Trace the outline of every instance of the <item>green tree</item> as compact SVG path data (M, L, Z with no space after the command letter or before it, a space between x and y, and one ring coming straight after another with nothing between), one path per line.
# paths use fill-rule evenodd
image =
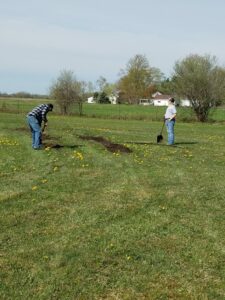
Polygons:
M105 92L104 91L100 93L99 92L98 98L98 102L102 104L110 104L110 102L109 98Z
M73 104L77 103L79 108L79 113L82 114L82 104L86 87L85 83L83 82L79 82L74 75L72 71L65 70L60 72L60 74L56 81L55 80L50 88L50 97L56 100L57 104L59 105L60 111L61 113L65 115L69 113L70 109Z
M100 76L96 83L98 88L99 93L103 93L103 92L108 96L112 95L116 93L116 85L112 83L107 82L106 78L105 78L102 76Z
M98 92L94 92L93 97L94 101L97 102L98 102L99 94Z
M162 74L159 69L155 68L151 68L147 59L145 55L136 55L129 60L126 66L125 70L121 70L121 77L118 82L117 88L122 99L120 100L126 99L127 102L131 104L137 104L140 98L146 97L146 91L148 91L150 86L155 83L159 82L161 80Z
M163 94L172 95L176 94L175 93L175 90L174 79L167 78L165 79L158 85L157 86L157 90Z
M107 104L111 103L109 99L109 97L115 95L116 93L116 85L111 83L108 83L106 79L102 76L100 76L96 83L98 90L99 91L94 93L94 98L96 102L101 103Z
M217 65L217 61L216 58L209 55L199 56L201 55L190 55L182 60L175 63L174 70L174 79L176 90L179 96L186 97L191 101L192 107L196 114L198 120L202 122L207 121L210 109L220 105L225 97L225 69Z

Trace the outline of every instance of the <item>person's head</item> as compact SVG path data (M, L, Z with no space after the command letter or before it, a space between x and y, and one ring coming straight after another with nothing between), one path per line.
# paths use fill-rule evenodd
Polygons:
M49 111L52 111L53 109L53 104L49 103L48 106Z
M175 99L174 98L170 98L169 101L171 104L175 104Z

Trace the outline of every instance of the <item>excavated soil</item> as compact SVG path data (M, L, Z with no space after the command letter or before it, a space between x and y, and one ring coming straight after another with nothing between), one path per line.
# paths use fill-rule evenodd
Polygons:
M63 145L51 143L47 143L43 142L44 147L47 148L59 149L65 147Z
M27 127L18 127L20 128L16 128L13 130L24 132L30 133L30 129Z
M120 144L114 143L112 143L108 140L103 137L97 136L99 137L91 136L80 136L78 137L84 140L89 140L97 142L101 144L109 151L114 153L116 152L127 153L131 153L132 151L132 150L125 146Z

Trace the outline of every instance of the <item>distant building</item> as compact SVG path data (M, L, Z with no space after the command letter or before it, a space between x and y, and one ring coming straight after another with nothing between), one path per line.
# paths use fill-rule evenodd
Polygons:
M168 106L169 99L173 97L172 95L164 95L159 92L155 92L157 93L152 94L152 101L154 106ZM191 105L191 101L188 99L180 99L176 104L183 107L190 107Z
M97 102L95 101L93 96L90 97L88 97L87 101L89 104L93 104Z
M111 103L112 104L117 104L117 101L118 97L114 95L110 95L109 97L108 95L109 100Z
M147 105L152 105L153 103L151 99L139 99L139 104L142 105L146 106Z
M117 101L118 97L114 95L110 95L109 97L108 95L108 98L111 104L117 104ZM96 102L93 96L89 97L88 96L87 103L92 104L96 103Z
M154 97L158 96L163 94L158 91L156 92L153 94L152 93L152 98L156 98Z
M182 99L178 102L180 102L180 106L185 107L190 107L191 105L191 101L188 99Z
M153 96L152 102L153 100L153 105L156 106L168 106L168 102L171 97L172 99L172 96L170 95L164 95L160 93L158 94L155 93L156 94L154 98L154 94L153 94L152 98Z

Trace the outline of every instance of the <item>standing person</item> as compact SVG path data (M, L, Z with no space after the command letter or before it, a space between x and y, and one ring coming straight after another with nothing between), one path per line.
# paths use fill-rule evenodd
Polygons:
M27 115L27 119L29 126L31 130L32 136L32 148L36 150L38 150L42 148L43 147L42 142L42 132L41 125L43 120L44 124L44 129L47 125L48 121L46 116L48 112L53 110L53 106L50 102L49 104L42 104L36 107L30 112Z
M174 143L174 130L175 120L177 112L175 106L175 102L174 98L170 98L169 101L167 109L165 115L165 121L167 129L168 137L168 145L173 145Z

